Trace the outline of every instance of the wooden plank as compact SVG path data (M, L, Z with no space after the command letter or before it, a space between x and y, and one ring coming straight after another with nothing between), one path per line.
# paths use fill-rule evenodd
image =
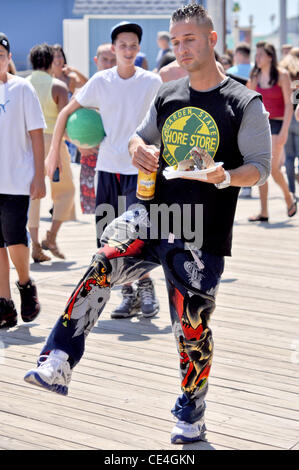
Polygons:
M280 433L278 433L276 428L274 427L272 423L270 427L269 429L265 425L265 419L263 425L264 426L265 426L264 430L266 431L270 429L271 429L271 426L274 428L273 435L280 435L282 431L282 429L286 429L286 431L289 427L289 422L286 422L286 424L284 427L280 419L279 425ZM139 402L141 401L139 400L135 400L134 392L133 394L131 390L129 394L129 395L133 397L134 405L132 409L133 413L135 408L136 410L136 406L140 408L138 409L143 409L143 404ZM248 414L246 411L244 422L244 426L243 426L245 430L248 430L249 423L251 422L251 426L255 429L255 421L252 422L252 420L248 419ZM92 396L98 396L102 401L104 397L103 397L101 392L96 392L98 393L93 393ZM232 412L229 414L232 416L236 415L233 407L231 407ZM49 395L52 396L52 395L47 393L47 392L42 391L44 396L48 397ZM87 395L86 390L83 395L81 393L81 396L87 397ZM81 398L80 403L81 408L83 402ZM240 415L242 416L244 414L242 409ZM69 401L70 397L67 397L67 402ZM117 406L122 406L119 402ZM210 408L209 407L213 405L208 405L208 409ZM291 440L291 444L294 441L294 437L292 442ZM274 436L273 441L275 441L275 437ZM64 410L66 406L67 405L64 405ZM219 426L217 426L217 429L219 429ZM222 429L222 426L220 426L220 429ZM210 400L207 402L210 403ZM75 383L74 381L74 385L75 387ZM144 419L142 416L142 420ZM141 393L140 396L142 397ZM34 391L36 391L35 388ZM151 401L151 396L150 399ZM40 402L40 397L39 400ZM271 422L270 418L269 419ZM208 423L210 422L209 420Z
M154 374L141 370L138 373L136 368L124 367L119 371L117 364L117 359L113 369L110 365L105 362L98 361L93 361L93 363L88 359L84 358L81 363L74 372L73 379L86 382L96 384L104 380L109 380L114 382L114 384L127 384L136 385L149 389L167 393L169 385L173 391L176 389L177 380L174 374L158 374ZM21 380L24 373L30 366L30 361L25 369L24 360L18 361L13 359L7 358L7 367L22 368L19 374L19 379ZM291 412L296 414L295 407L290 405ZM259 397L259 401L263 400L263 397ZM24 371L22 375L22 370Z
M284 375L284 379L276 374L277 379L277 384L271 384L271 387L282 387L281 390L290 391L298 392L298 382L291 377L289 378ZM223 362L217 360L218 352L216 347L216 349L214 367L214 376L218 377L218 369L220 370L224 367L229 369L230 373L230 380L233 379L235 367L230 364L223 366ZM88 357L91 361L93 359L97 362L99 356L103 356L103 349L97 346L91 347L88 344ZM167 365L169 367L174 371L174 376L176 376L177 364L177 360L176 355L169 355L169 361L165 361L163 368ZM23 346L23 352L32 352L32 362L34 363L40 349L39 345L33 345L27 348ZM248 376L254 374L255 382L259 382L259 378L267 376L266 374L250 370L252 371L246 371L243 381L248 382ZM149 357L146 357L147 363L152 364L154 355L149 354ZM241 369L238 369L239 379L243 378L240 373ZM115 360L117 363L119 355L115 353ZM269 373L269 379L270 383L274 381ZM138 349L137 352L143 354L143 350ZM292 387L292 383L297 383L297 387ZM105 361L109 362L109 356L107 356L107 360L105 357ZM32 365L28 361L28 369ZM124 350L123 348L119 354L121 355ZM135 352L132 353L132 358L134 358ZM221 369L218 366L219 362L221 365ZM22 360L26 356L22 355ZM142 363L140 367L142 370ZM34 348L36 352L33 352ZM285 381L285 384L281 382Z
M167 348L163 349L164 360L162 365L158 357L146 349L131 344L128 350L128 346L121 344L117 341L112 342L116 346L110 353L110 342L105 341L105 336L102 336L100 341L91 336L88 345L88 359L98 361L99 356L104 360L108 362L112 361L120 363L125 362L127 367L132 363L136 363L135 368L144 369L144 362L146 359L147 365L147 370L157 370L158 373L163 373L166 367L177 371L177 358L175 352L167 353ZM233 358L237 357L245 361L247 365L253 362L256 363L256 355L259 355L259 362L262 366L265 362L270 369L271 360L275 360L279 354L281 360L275 362L276 369L290 370L293 374L293 369L289 364L292 350L282 350L278 348L265 347L258 345L253 348L249 345L247 350L245 342L240 342L230 341L221 337L221 341L215 349L214 358L215 363L218 363L218 358L225 356ZM34 353L37 357L41 347L33 344L29 346L23 346L22 357L29 361L35 360ZM12 357L18 349L18 343L19 339L10 337L10 346L6 353L6 357ZM126 359L123 359L124 355ZM225 347L221 346L228 345Z
M51 450L49 449L66 450L92 450L96 448L88 445L75 444L72 442L67 440L65 435L64 440L47 435L46 434L46 428L43 433L38 433L31 430L19 428L18 426L8 425L2 422L1 427L0 446L2 446L3 442L2 440L4 436L11 441L12 438L8 438L7 436L13 436L13 441L13 445L12 449L19 449L18 445L20 442L24 450L37 449L44 449ZM42 446L40 443L42 440Z
M6 424L19 427L30 432L32 431L36 433L40 434L40 439L41 447L43 444L43 440L47 441L47 435L54 437L59 437L63 440L66 436L67 441L71 440L74 443L78 442L80 446L83 444L87 446L92 442L96 449L105 449L109 450L117 448L120 450L126 450L130 449L130 445L120 443L118 441L113 444L111 440L105 439L105 437L93 435L89 429L89 433L81 430L79 432L75 427L74 423L70 424L64 419L62 423L57 416L55 424L47 422L47 418L43 421L25 415L25 411L22 411L21 414L15 416L7 412L0 411L0 419L5 421ZM31 410L32 415L36 417L36 411ZM29 445L27 449L31 449Z
M144 362L136 357L136 353L128 351L124 360L122 353L125 349L119 351L116 349L114 353L110 354L108 350L102 346L89 344L88 353L83 359L83 361L88 361L91 367L96 367L99 363L99 368L103 371L109 371L113 363L119 371L120 375L128 370L130 375L136 375L137 372L142 373L145 369ZM273 376L271 361L263 359L257 360L255 365L253 358L226 351L226 360L223 359L223 351L216 350L214 363L217 375L218 365L228 364L228 366L239 367L246 370L246 375L250 374L254 374L258 371L268 374L269 380L273 381L272 374ZM165 360L163 364L155 363L151 355L147 356L143 358L147 358L146 376L151 379L153 383L161 377L174 377L176 381L177 361L176 356L171 356ZM276 363L277 370L283 369L283 373L275 373L276 380L284 380L290 385L295 384L295 389L299 390L299 385L292 373L291 367L286 367L284 363ZM32 355L33 347L23 347L22 362L27 362L27 367L31 368L38 355L40 348L36 349L35 356ZM6 354L6 359L14 359L14 354L17 350L17 346L10 347Z
M273 426L276 430L273 434L279 434L276 428L277 418L279 418L279 430L285 429L287 435L290 435L293 443L294 437L291 430L295 429L296 433L295 438L298 434L298 424L296 425L294 414L273 406L260 405L246 401L237 399L230 395L228 397L217 394L216 399L212 390L207 401L209 407L216 411L225 410L226 415L231 417L236 415L245 416L247 421L255 421L259 413L263 418L264 426L266 427L265 423L269 421L269 426ZM158 407L161 400L159 415L161 414L161 406L166 405L166 410L164 419L170 418L169 410L175 397L171 401L167 403L162 395L160 399L155 399L155 393L148 390L139 390L129 384L126 385L127 393L121 393L119 398L112 401L107 394L107 390L105 384L93 386L84 382L78 382L74 378L70 393L72 397L86 397L94 396L99 397L102 402L109 406L114 402L114 406L118 408L126 407L131 405L131 409L134 413L137 407L148 414L152 413L150 407L146 405L148 399L154 411ZM127 403L129 399L132 403ZM109 381L105 382L109 385Z
M75 415L75 419L81 421L87 421L95 424L101 422L103 429L116 427L126 433L129 439L131 433L142 438L143 435L148 436L149 432L154 431L155 438L151 445L155 445L155 443L161 439L161 443L167 439L167 435L158 428L158 419L156 426L153 426L153 420L149 420L144 417L140 417L138 422L135 418L135 413L125 413L120 409L116 410L112 418L111 408L106 407L107 411L98 403L97 405L93 404L92 406L81 401L80 408L76 407L69 407L69 396L66 405L52 404L51 411L51 415L54 414L65 417L66 416L70 417ZM283 448L292 446L298 435L298 428L291 433L286 431L290 430L288 426L280 427L280 432L277 432L276 426L259 426L254 422L239 419L238 424L239 433L237 437L248 439L252 436L252 440L259 439L259 442L268 444ZM37 409L40 417L44 414L48 414L47 408L39 401ZM27 396L26 401L26 407L29 411L35 403L33 399ZM233 430L232 423L235 424L236 416L229 421L229 428ZM211 429L214 427L218 430L219 426L214 424L213 419L209 420ZM221 432L225 429L227 423L221 422ZM9 409L9 406L1 407L3 409Z
M104 441L117 441L119 445L124 448L128 448L127 442L135 442L136 449L149 448L159 448L164 440L166 433L155 428L153 435L148 438L148 428L143 425L126 422L117 418L112 418L106 414L100 415L93 411L85 411L83 413L79 407L75 410L71 410L63 405L59 406L52 404L50 411L33 400L27 399L26 404L26 408L20 403L8 404L0 403L0 411L3 412L16 414L20 417L27 418L30 413L30 418L40 423L42 417L44 429L47 430L49 424L54 426L58 422L60 427L65 428L67 435L71 435L80 428L80 432L90 436L90 442L93 442L93 438L100 438Z
M28 442L17 439L0 434L0 445L2 450L49 450L48 448L43 445L36 443ZM0 432L3 432L2 428Z
M162 419L170 419L169 409L175 397L165 400L162 395L161 398L156 398L156 393L147 389L146 394L140 390L135 386L127 385L127 391L122 393L120 390L117 397L110 396L107 390L106 383L110 383L104 381L102 386L98 385L96 389L91 390L89 394L87 385L78 382L74 380L67 400L63 400L64 406L69 406L73 399L83 400L83 398L90 400L90 394L99 397L101 406L106 406L113 405L117 410L122 409L130 413L136 413L136 405L140 406L143 411L142 418L146 422L145 414L151 414L154 423L155 417L154 410L159 409L159 416L161 416L161 410L168 404ZM257 412L261 412L266 415L264 421L264 425L269 422L269 426L276 425L277 418L282 412L281 407L277 407L271 402L262 401L258 402L262 404L266 402L266 406L255 405L253 409L250 401L250 394L244 394L245 397L239 394L220 393L211 387L208 403L211 403L210 408L214 407L213 403L223 403L226 411L226 416L234 417L234 407L236 406L241 410L239 414L244 414L243 410L246 410L245 415L247 420ZM286 413L284 419L280 419L280 425L281 429L285 429L287 434L293 435L293 429L298 432L299 427L296 421L294 421L294 415ZM20 387L18 393L20 395L24 394L30 397L31 392L28 385L28 390ZM40 395L43 391L42 389L39 395L39 401L47 400L47 394ZM1 388L11 387L2 383ZM92 400L93 404L98 401ZM255 410L251 413L250 409ZM12 393L16 393L15 389ZM220 422L223 421L221 417ZM220 411L218 413L220 417Z

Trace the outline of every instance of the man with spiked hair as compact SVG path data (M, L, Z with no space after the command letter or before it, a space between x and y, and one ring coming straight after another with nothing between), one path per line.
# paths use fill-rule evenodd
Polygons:
M24 378L29 382L56 391L67 390L72 368L84 354L84 340L107 301L111 287L126 277L132 280L159 265L163 266L168 293L170 314L180 360L181 392L172 411L177 420L171 434L171 443L178 444L203 440L205 432L204 412L213 352L213 341L209 321L215 306L215 300L224 266L224 256L231 256L232 231L235 212L240 187L263 184L269 175L271 150L269 124L260 96L220 72L215 61L214 48L218 39L211 19L202 5L190 4L177 10L171 17L170 36L177 62L189 73L187 77L163 85L144 120L130 140L129 146L133 164L145 173L157 172L155 199L148 204L129 211L109 225L102 237L102 246L95 256L90 267L71 297L64 312L52 332L42 353L53 351L37 369L30 370ZM184 216L184 207L189 207L195 234L193 238L182 230L180 236L173 220L167 228L156 227L158 234L154 240L146 236L146 229L154 225L151 214L156 204L168 208L176 204ZM215 168L209 174L187 177L167 180L163 175L167 166L188 159L195 146L197 151L203 153ZM197 243L196 230L202 235L201 244ZM201 225L196 219L200 213Z

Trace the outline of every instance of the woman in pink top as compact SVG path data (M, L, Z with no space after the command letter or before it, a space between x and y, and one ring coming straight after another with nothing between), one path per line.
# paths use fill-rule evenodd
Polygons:
M286 70L278 68L276 52L273 45L263 42L257 42L256 63L247 86L251 89L255 90L262 94L265 107L269 114L269 119L272 137L272 176L274 180L280 187L283 193L287 207L287 213L289 217L293 217L297 211L297 206L296 201L290 191L286 180L280 168L284 163L284 149L288 136L288 132L293 113L293 108L291 100L291 83L289 74ZM268 182L259 187L260 192L261 208L260 213L256 216L249 218L250 222L268 222Z

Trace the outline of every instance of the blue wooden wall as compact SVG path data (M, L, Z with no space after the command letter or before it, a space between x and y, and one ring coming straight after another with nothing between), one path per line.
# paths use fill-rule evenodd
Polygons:
M29 68L28 59L29 51L34 45L46 42L50 44L58 43L62 44L63 38L63 31L62 26L64 18L78 18L78 16L74 16L72 12L74 0L0 0L0 31L6 33L10 42L14 61L18 70L24 70Z
M73 10L74 0L0 0L0 32L6 33L10 42L14 61L18 71L25 70L30 68L28 57L30 49L35 45L44 42L51 44L58 43L62 44L63 40L63 19L81 18L73 14ZM168 30L169 24L169 19L159 19L149 20L142 19L137 20L144 29L144 38L141 45L142 51L146 53L151 69L155 67L155 58L158 51L156 43L156 33L160 30ZM95 68L92 58L99 43L110 41L110 28L119 21L118 20L108 19L100 22L95 19L90 19L90 59L90 73L91 75L95 72ZM205 0L200 3L205 4Z

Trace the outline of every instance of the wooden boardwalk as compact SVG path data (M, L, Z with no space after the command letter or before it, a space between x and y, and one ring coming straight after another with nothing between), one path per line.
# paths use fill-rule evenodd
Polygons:
M31 264L32 277L37 281L42 313L33 324L23 324L21 320L15 328L0 333L0 449L35 449L176 450L181 449L170 444L170 432L174 422L170 410L179 392L178 359L170 325L166 292L161 268L153 272L161 308L159 315L150 321L140 317L124 320L110 320L110 311L120 300L119 289L114 290L100 321L88 338L85 356L74 371L68 398L26 384L23 380L24 373L35 364L36 358L58 315L62 313L66 300L88 264L95 247L95 232L93 216L82 215L79 206L79 195L77 191L78 221L64 224L59 235L59 245L67 257L65 263L55 260L41 265ZM217 307L211 322L215 344L215 354L211 373L206 415L208 441L182 446L182 449L216 450L220 449L269 450L299 449L299 215L293 219L287 219L284 203L278 189L270 182L270 224L248 224L247 217L258 211L258 189L254 188L252 200L240 200L235 224L233 257L226 260L226 268L218 296ZM42 236L49 225L48 212L51 202L47 199L42 202ZM79 165L73 165L74 177L78 188ZM13 287L13 298L19 307L18 291ZM13 268L11 274L12 284L17 278Z

